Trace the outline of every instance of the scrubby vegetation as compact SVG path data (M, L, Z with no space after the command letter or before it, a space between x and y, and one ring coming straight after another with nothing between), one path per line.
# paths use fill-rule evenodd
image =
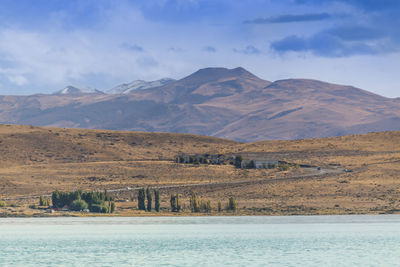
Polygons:
M192 192L190 198L190 210L193 212L200 212L211 213L212 209L211 201L210 200L200 199L195 192Z
M80 199L77 199L73 201L70 206L70 210L75 211L83 211L87 209L88 209L88 205L84 200Z
M41 195L39 199L39 206L51 206L50 199L51 198L46 198Z
M87 209L91 212L108 213L114 212L115 206L112 198L106 190L102 192L94 192L96 191L88 192L77 191L69 192L64 192L56 190L52 194L52 199L53 207L58 208L66 208L70 210L77 211L83 211Z

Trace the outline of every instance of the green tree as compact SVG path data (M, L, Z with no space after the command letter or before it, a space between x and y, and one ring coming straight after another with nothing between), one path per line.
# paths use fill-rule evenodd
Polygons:
M159 190L154 190L155 200L155 208L156 212L159 212L160 208L160 195Z
M61 200L60 191L57 190L53 192L52 195L52 202L54 207L60 208L61 206L60 204Z
M90 212L107 213L108 213L108 207L106 203L104 202L100 204L94 204L90 205L89 209L90 211Z
M111 201L112 199L109 193L105 188L104 190L104 201Z
M41 195L39 201L39 206L45 206L45 202L46 202L45 198Z
M237 155L236 157L235 155L235 159L234 166L238 168L241 168L241 163L243 159L241 155Z
M233 211L234 213L237 209L237 205L236 200L234 197L230 197L228 202L227 209L229 211Z
M44 198L43 202L44 206L51 206L51 203L50 198Z
M181 210L181 204L180 195L178 194L176 194L176 204L177 212L180 212Z
M149 213L152 209L152 197L151 192L149 188L146 189L147 203L147 211L149 211Z
M172 212L176 212L177 208L176 207L176 196L172 194L171 193L170 200L170 207Z
M221 201L218 201L218 212L222 212L222 205Z
M77 199L72 202L70 206L70 210L75 211L82 211L86 209L88 209L88 205L85 201L81 199Z
M110 207L110 213L113 213L115 210L115 204L112 200Z
M196 193L192 192L191 194L190 201L190 208L192 212L200 212L200 205L199 200Z
M247 164L247 168L249 169L253 169L256 168L255 162L252 160Z
M211 213L212 209L211 205L211 201L209 200L206 201L205 212L210 213Z
M139 188L138 197L138 209L140 210L144 210L144 211L146 210L145 203L145 199L146 197L145 190L146 189L142 188L140 190Z
M180 198L179 194L172 194L170 198L170 204L172 213L173 212L180 212L181 208Z

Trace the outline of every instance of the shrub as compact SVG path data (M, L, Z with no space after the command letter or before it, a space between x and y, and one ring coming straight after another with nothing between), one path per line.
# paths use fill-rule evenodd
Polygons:
M279 164L279 170L281 171L285 171L289 169L289 164L285 163L281 164Z
M82 211L86 209L88 209L88 205L85 201L81 199L77 199L72 202L70 206L70 210L75 211Z
M30 207L28 208L33 209L37 209L37 206L34 204L32 204L28 206Z
M108 206L104 203L100 204L92 204L89 208L90 212L105 213L109 212L108 211Z
M39 201L39 206L50 206L50 199L48 198L46 198L41 195Z
M6 203L2 201L0 201L0 207L5 207L6 205Z

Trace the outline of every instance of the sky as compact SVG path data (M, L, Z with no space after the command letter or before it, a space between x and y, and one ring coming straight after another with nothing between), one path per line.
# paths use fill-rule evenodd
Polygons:
M261 78L271 81L290 78L307 78L354 86L388 97L400 97L399 75L400 71L400 0L173 0L0 0L0 94L22 94L51 93L69 85L95 88L105 91L119 84L139 79L152 80L168 77L180 79L204 67L243 67Z

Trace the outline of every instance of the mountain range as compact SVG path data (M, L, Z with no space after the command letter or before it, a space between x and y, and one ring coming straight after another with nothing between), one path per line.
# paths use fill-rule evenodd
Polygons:
M0 96L0 123L21 124L44 126L124 130L191 133L221 137L242 141L252 141L272 139L295 139L332 136L390 130L400 130L400 99L387 98L355 87L334 84L308 79L288 79L271 82L259 78L241 67L233 69L219 68L204 68L178 81L167 78L152 82L138 81L118 86L104 93L97 90L84 90L70 86L54 94L38 94L27 96Z

